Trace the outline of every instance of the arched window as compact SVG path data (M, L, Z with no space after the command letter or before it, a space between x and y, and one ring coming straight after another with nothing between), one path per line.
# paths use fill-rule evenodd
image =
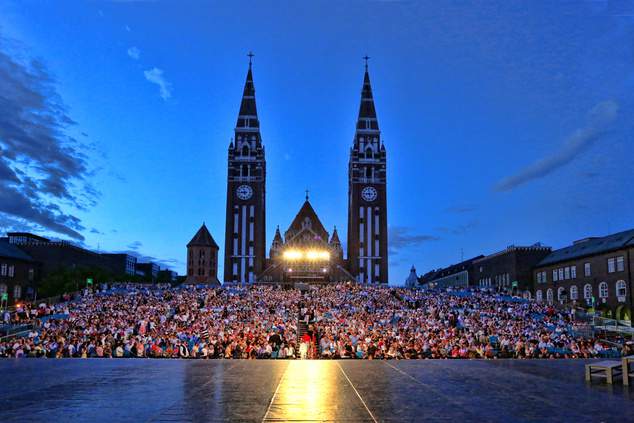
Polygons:
M600 298L607 298L608 296L608 284L605 282L601 282L599 285L599 294Z
M570 299L573 300L578 300L578 289L575 284L570 287Z
M248 156L250 154L250 150L248 145L246 144L244 144L242 148L242 156Z
M562 301L565 300L565 288L563 287L559 287L557 291L557 295L558 301Z
M590 300L591 299L593 295L593 291L592 286L591 284L586 284L584 287L584 297L586 300Z
M7 292L7 285L5 284L0 284L0 294L8 293Z
M536 291L536 295L535 297L537 302L542 302L543 298L542 295L542 290L538 290Z
M14 301L20 299L21 297L22 292L22 288L21 285L16 284L14 287L13 298L14 296Z
M368 158L373 158L373 151L369 146L365 151L365 157Z
M627 293L627 289L626 282L622 280L620 280L616 282L616 289L617 297L625 297Z
M550 288L549 288L546 293L547 295L547 300L548 304L552 304L553 300L553 290Z

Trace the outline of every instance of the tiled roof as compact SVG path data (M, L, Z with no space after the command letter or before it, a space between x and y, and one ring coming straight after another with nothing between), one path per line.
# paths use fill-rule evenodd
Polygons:
M27 261L33 261L32 257L16 246L9 243L7 238L0 238L0 257L3 257L15 259Z
M602 237L587 238L576 242L571 245L554 251L543 259L538 266L544 266L577 258L599 254L619 249L628 246L634 246L634 229L629 230Z

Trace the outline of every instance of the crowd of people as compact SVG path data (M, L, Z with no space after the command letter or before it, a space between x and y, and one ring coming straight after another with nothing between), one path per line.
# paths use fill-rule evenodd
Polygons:
M23 336L0 339L0 357L31 357L68 358L119 357L233 359L347 358L360 359L473 358L589 358L603 355L611 348L600 341L579 336L575 331L574 316L537 302L499 296L493 293L478 291L441 292L347 284L312 288L303 291L260 286L217 288L187 287L181 288L130 286L111 288L102 292L87 292L79 298L54 305L26 306L14 313L19 320L36 322Z

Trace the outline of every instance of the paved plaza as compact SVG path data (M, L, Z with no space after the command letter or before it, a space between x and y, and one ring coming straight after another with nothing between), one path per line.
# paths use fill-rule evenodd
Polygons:
M303 421L497 421L501 422L518 421L628 421L634 413L634 390L619 385L585 384L583 376L584 360L488 360L356 361L214 361L125 359L121 360L39 359L0 360L0 422L44 421L53 422L126 422Z

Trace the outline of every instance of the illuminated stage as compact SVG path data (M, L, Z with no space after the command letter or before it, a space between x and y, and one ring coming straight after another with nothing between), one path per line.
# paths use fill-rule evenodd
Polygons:
M584 382L584 360L429 360L407 361L295 361L103 359L9 359L0 361L0 419L3 423L33 421L111 422L322 421L374 422L465 421L506 422L536 421L543 422L628 421L634 413L634 389L596 384L588 385Z

